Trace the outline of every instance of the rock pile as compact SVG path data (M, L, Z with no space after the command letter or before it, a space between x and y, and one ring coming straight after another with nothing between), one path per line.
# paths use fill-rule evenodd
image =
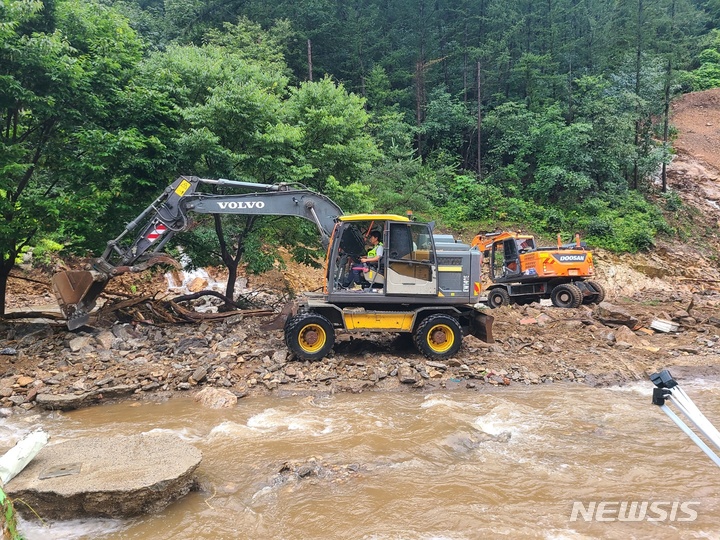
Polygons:
M464 347L455 358L442 362L427 360L416 352L406 334L339 334L334 353L321 362L300 361L291 356L284 344L281 331L265 332L259 328L264 319L237 317L194 325L119 324L71 333L56 324L0 324L0 336L7 338L0 345L0 406L7 408L71 409L118 397L166 396L178 392L191 392L207 387L223 389L237 398L264 393L301 394L466 387L477 388L483 385L531 384L560 381L608 384L640 379L671 364L693 366L705 376L715 374L720 348L720 321L716 316L720 295L711 292L692 296L645 292L635 299L573 309L561 309L540 304L509 306L494 310L496 343L488 345L470 336L464 337ZM650 328L655 319L675 322L677 331L663 332Z

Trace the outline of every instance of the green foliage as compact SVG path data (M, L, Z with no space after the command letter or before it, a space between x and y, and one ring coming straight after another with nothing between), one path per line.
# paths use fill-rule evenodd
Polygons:
M331 176L327 178L326 187L324 194L347 213L360 213L371 212L373 209L373 199L370 194L370 187L366 184L356 182L346 185L340 184L335 177Z
M255 234L247 236L244 240L246 248L244 259L247 265L247 270L251 273L259 274L271 270L280 258L275 245L271 247L267 244L263 244L262 240Z
M276 20L271 28L263 30L259 23L254 22L243 16L234 24L226 22L222 25L222 30L216 29L210 29L204 37L206 43L216 45L226 50L231 50L240 59L256 65L262 65L271 70L278 70L289 76L289 71L285 62L285 53L292 38L291 22L286 19Z
M717 19L716 3L689 3L571 2L394 2L336 3L296 0L226 2L221 0L61 0L46 2L3 0L0 11L0 198L0 247L4 272L24 247L40 245L43 238L60 238L71 249L97 251L179 174L308 185L332 198L348 212L373 211L414 214L461 230L472 224L518 223L551 234L581 232L597 245L616 250L647 249L656 234L669 231L657 210L638 196L669 152L657 145L666 93L720 86L720 31L704 32L701 16ZM297 220L240 217L223 221L225 243L256 269L267 268L285 242L299 259L311 262L316 255L317 234L311 225ZM211 219L200 219L195 231L178 237L202 264L217 264L220 250ZM670 213L682 210L671 192L660 202ZM483 122L478 149L478 108Z
M15 263L17 254L28 245L42 246L41 240L58 230L67 232L75 239L87 238L103 221L97 217L113 202L113 180L106 171L115 165L114 157L128 158L137 151L137 144L114 146L106 144L110 139L124 140L117 108L133 67L141 58L143 45L126 21L110 8L95 2L68 0L41 4L6 0L0 10L0 24L3 40L0 50L0 118L3 128L0 135L0 211L4 218L0 227L1 275L5 275ZM95 220L84 225L71 223L87 208ZM0 296L4 299L4 280Z
M405 98L406 91L393 89L386 69L379 65L375 65L370 71L365 80L367 102L369 109L375 112L383 113L397 108L397 103Z
M426 109L424 121L417 131L424 137L424 141L426 145L425 154L431 154L435 152L444 151L460 155L467 140L467 135L476 128L476 121L461 101L455 98L442 86L431 91Z
M665 209L669 212L676 212L682 208L683 204L682 200L676 191L669 191L663 195Z
M541 204L566 204L586 197L597 191L598 186L593 177L593 148L596 142L593 138L593 126L585 122L566 123L557 107L549 107L538 113L531 112L523 104L509 103L498 107L487 116L486 123L492 136L489 150L491 174L491 181L504 188L508 194L519 195L523 198L531 198Z
M708 48L703 49L698 56L699 67L691 72L692 89L696 91L720 87L720 31L713 28L708 37Z
M32 266L49 269L57 259L58 256L65 246L48 238L43 238L34 246L26 246L22 248L21 252L16 259L16 264L21 264L24 253L31 253L32 257Z
M380 155L373 139L365 130L370 118L364 108L364 101L357 96L347 92L342 85L337 85L327 77L319 81L302 83L298 88L289 88L290 96L284 104L283 119L285 123L302 127L302 138L299 145L295 148L297 158L310 168L312 178L307 181L308 186L323 193L331 176L342 184L348 184L361 178L368 171Z
M659 210L637 193L631 193L615 201L594 199L580 206L577 219L569 220L565 223L565 230L581 232L588 244L614 251L637 252L647 250L654 246L654 238L658 232L668 232L668 227Z

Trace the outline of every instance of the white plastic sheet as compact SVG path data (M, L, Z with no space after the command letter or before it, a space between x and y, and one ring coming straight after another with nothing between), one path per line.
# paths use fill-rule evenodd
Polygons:
M27 465L47 443L49 439L48 434L40 430L31 433L22 439L10 450L0 457L0 485L4 485L22 471Z

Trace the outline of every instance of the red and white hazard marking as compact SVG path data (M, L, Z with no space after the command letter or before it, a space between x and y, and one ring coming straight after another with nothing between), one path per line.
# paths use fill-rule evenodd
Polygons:
M153 242L167 231L167 227L162 223L158 223L153 230L149 232L146 238L151 242Z

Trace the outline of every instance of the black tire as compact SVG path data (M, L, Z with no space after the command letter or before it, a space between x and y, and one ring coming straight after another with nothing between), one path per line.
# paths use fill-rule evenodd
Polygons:
M586 285L587 283L588 288L597 291L597 293L586 296L583 299L583 304L591 304L593 303L598 304L604 300L606 295L604 287L600 283L590 280L585 281Z
M328 319L321 315L313 313L302 313L289 318L285 326L285 339L286 345L299 359L314 361L319 360L326 356L334 346L335 340L335 335L333 326Z
M511 304L511 300L509 294L505 289L501 288L491 289L488 293L488 303L491 308L498 308L502 306L509 305Z
M435 360L443 360L452 357L458 352L462 345L462 329L458 321L454 318L448 315L442 314L436 314L428 317L421 322L413 334L413 340L418 351L426 357Z
M567 308L576 308L581 305L583 298L581 290L575 285L571 283L567 283L555 286L551 293L551 301L556 307Z

